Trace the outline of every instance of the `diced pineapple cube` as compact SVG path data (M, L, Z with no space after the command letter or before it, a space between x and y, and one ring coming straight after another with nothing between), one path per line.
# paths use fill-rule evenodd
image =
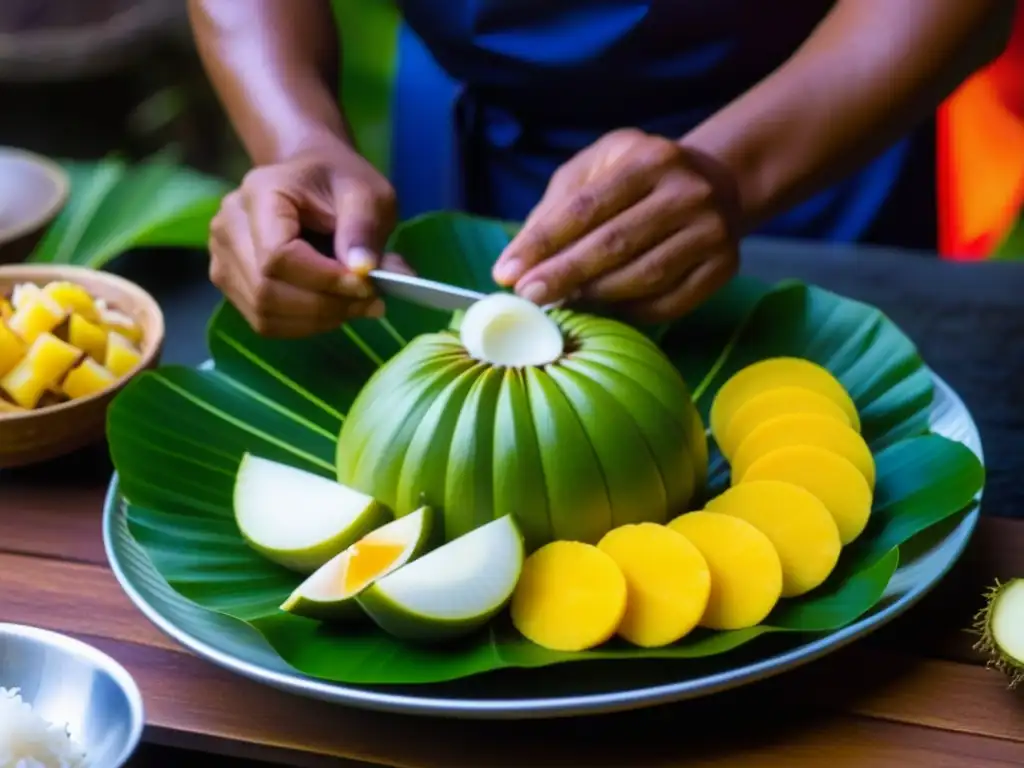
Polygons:
M0 320L8 321L13 314L14 310L10 301L6 298L0 296Z
M33 368L30 360L26 357L0 380L0 386L17 405L25 409L33 409L47 390L47 382L40 378Z
M117 332L137 346L142 342L142 330L131 317L119 311L109 308L104 304L99 311L101 321L107 331Z
M0 418L5 414L14 413L23 413L26 409L9 402L0 395Z
M41 292L34 294L30 294L22 298L14 313L8 322L9 327L27 343L32 344L40 334L51 332L63 321L66 313L54 300Z
M25 352L25 345L18 335L11 330L5 320L0 319L0 376L4 375L14 368L23 357Z
M56 281L48 284L43 288L43 292L49 296L67 312L76 313L91 322L97 322L99 318L99 313L95 305L93 298L86 289L79 285L65 281Z
M107 369L90 357L87 357L67 374L62 386L63 392L71 399L86 397L106 389L117 381L117 377Z
M132 342L119 333L111 331L108 335L107 348L104 363L105 367L117 377L122 377L131 371L141 361L141 353Z
M27 352L25 359L30 365L34 373L44 384L46 388L52 387L60 381L83 354L81 350L49 333L44 333L37 337Z
M11 298L11 303L14 310L20 309L23 305L26 299L31 296L38 296L43 290L36 284L27 282L15 285L12 291Z
M101 326L93 323L78 313L71 315L68 328L68 341L73 345L84 351L98 362L104 361L105 356L108 332Z

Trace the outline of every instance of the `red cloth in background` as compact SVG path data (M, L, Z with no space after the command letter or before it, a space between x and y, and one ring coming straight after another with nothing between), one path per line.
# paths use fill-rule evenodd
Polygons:
M940 252L945 259L978 260L990 257L1024 213L1024 0L1018 3L1012 35L1006 50L996 61L970 78L940 106L937 118L937 181Z

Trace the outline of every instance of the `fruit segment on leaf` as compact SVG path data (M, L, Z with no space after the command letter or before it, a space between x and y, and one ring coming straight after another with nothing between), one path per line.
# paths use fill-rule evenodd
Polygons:
M293 571L310 574L367 534L392 518L389 510L373 498L322 476L298 468L246 453L237 470L233 496L234 514L240 532L250 546L267 558Z
M356 599L365 612L381 629L398 638L420 642L435 642L457 638L478 630L507 605L519 580L524 558L523 540L512 517L505 515L431 551L370 584Z
M775 357L756 362L740 370L725 382L714 397L709 418L711 431L719 445L725 440L732 421L738 411L750 400L760 394L783 387L799 387L811 390L831 400L845 412L852 427L860 432L860 418L855 404L843 385L825 368L809 360L793 357Z
M284 611L309 618L326 621L350 619L361 614L356 598L366 587L421 555L428 547L432 530L433 512L429 507L421 507L412 513L385 524L368 534L323 565L296 588L281 607Z

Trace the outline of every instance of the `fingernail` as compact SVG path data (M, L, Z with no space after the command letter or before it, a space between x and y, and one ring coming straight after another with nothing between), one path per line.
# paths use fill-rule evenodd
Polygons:
M515 282L521 267L520 262L516 259L512 259L497 266L494 271L494 276L497 282L507 284Z
M365 281L354 275L350 274L344 274L339 279L339 286L342 291L353 296L361 298L370 298L373 294L371 287Z
M547 285L540 281L527 284L519 293L519 295L537 304L545 303L548 292Z
M385 305L383 301L378 299L369 306L366 312L367 317L378 319L382 318L385 313Z
M376 266L376 259L371 251L363 247L352 247L346 253L345 262L350 269L357 272L364 273L368 272Z

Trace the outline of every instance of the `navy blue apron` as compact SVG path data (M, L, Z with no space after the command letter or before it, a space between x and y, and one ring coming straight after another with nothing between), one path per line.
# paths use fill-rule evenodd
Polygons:
M607 131L629 126L671 137L681 136L771 72L794 52L833 5L833 0L786 0L785 4L758 0L397 0L404 20L400 28L393 111L391 171L404 218L437 209L459 209L510 220L522 220L540 197L554 169ZM870 225L896 179L906 153L905 139L849 178L771 221L760 233L844 241L857 239Z

